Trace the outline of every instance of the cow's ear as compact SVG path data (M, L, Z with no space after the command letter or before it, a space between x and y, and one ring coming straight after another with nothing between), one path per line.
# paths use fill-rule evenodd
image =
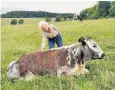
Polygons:
M83 44L81 45L86 45L85 38L83 37L82 37L77 40Z

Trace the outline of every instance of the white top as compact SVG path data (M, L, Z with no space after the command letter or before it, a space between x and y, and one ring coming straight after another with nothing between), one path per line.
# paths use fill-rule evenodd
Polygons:
M48 33L44 31L42 33L42 39L41 48L44 49L46 45L46 38L52 38L56 37L58 33L54 32L53 30L58 31L59 31L52 23L51 28L54 29L49 33Z

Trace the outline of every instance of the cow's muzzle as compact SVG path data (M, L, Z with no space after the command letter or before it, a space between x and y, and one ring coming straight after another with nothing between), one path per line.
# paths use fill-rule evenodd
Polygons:
M96 57L92 56L91 59L95 60L96 59L103 59L105 55L105 53L102 53L101 57Z
M105 53L102 54L100 59L103 59L105 55Z

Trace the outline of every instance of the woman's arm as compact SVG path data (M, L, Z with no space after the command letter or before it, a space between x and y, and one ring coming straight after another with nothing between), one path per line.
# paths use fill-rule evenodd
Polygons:
M44 32L42 32L42 38L41 49L44 49L46 45L46 35L45 37Z

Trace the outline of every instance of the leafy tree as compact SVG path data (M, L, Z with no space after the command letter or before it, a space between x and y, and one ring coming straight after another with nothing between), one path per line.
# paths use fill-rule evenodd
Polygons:
M45 15L45 20L46 22L50 22L51 20L51 18L46 16Z
M14 18L11 22L11 25L16 25L17 24L17 20L15 19Z
M111 17L115 16L115 6L112 6L110 10L109 11L109 16L113 16Z
M60 13L55 13L43 11L13 11L9 12L5 13L7 14L2 14L1 17L4 18L28 18L39 17L43 17L47 16L48 17L53 17L51 18L58 16L56 15L61 14L63 16L64 15L68 15L66 16L71 15L73 14L71 13L62 13L64 14Z
M67 20L67 15L63 15L64 22L65 21Z
M104 17L108 15L109 15L109 10L111 6L111 2L109 1L99 1L98 4L98 13L100 17Z
M99 1L97 4L92 7L88 8L80 12L80 15L83 19L97 19L102 17L103 18L103 17L107 17L108 15L114 16L114 11L115 9L114 9L114 6L112 6L112 8L111 8L111 2L110 1ZM112 2L113 3L113 5L115 4L115 2ZM111 9L110 8L111 8Z
M86 11L87 10L84 10L80 12L80 16L84 19L86 19L86 18L88 15Z
M111 8L109 10L109 16L115 17L115 1L112 1Z
M62 19L62 14L61 16L60 14L56 16L55 20L56 22L60 22Z
M23 24L24 22L23 18L22 20L21 18L18 22L19 24Z
M70 14L68 16L69 19L72 19L74 15Z
M112 5L115 5L115 1L112 1Z

